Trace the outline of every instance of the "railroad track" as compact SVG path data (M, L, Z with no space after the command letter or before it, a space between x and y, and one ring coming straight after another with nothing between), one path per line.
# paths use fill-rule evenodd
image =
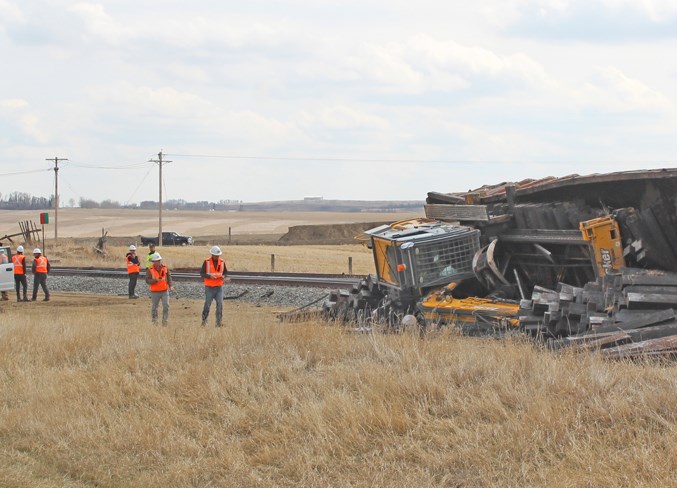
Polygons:
M261 284L291 286L326 287L331 288L350 288L360 280L362 276L354 276L330 274L288 273L244 272L229 272L228 276L233 284ZM110 278L127 278L127 271L123 269L80 267L60 267L52 266L49 274L69 276L84 276ZM201 281L199 271L182 268L171 270L172 278L176 281Z

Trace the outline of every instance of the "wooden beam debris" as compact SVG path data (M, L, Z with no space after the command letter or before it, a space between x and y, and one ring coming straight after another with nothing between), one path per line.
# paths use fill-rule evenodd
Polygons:
M634 343L626 344L600 351L603 357L611 359L635 359L643 357L654 357L677 358L677 336L660 338L648 340Z
M556 290L535 286L531 298L520 302L519 320L522 328L529 333L548 339L548 347L554 350L569 348L580 351L601 350L607 358L636 357L643 355L673 357L677 350L671 345L677 338L677 273L657 272L635 269L625 269L622 273L606 276L581 288L559 283Z

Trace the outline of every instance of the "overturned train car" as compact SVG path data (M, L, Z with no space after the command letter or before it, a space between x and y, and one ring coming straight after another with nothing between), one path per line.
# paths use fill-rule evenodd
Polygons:
M500 328L520 327L545 332L552 336L565 336L587 330L595 323L614 324L616 319L608 313L606 274L653 268L659 272L677 272L677 168L528 180L483 187L464 193L429 193L426 203L426 219L416 219L373 229L360 237L374 252L376 272L351 290L336 290L324 306L327 316L344 320L378 319L389 324L399 324L405 315L415 316L419 324L427 325L436 321L453 322L473 331ZM567 315L553 295L565 286L572 297L598 297L582 305L564 304L564 309L583 311ZM582 291L597 286L592 294ZM551 297L545 308L542 299Z

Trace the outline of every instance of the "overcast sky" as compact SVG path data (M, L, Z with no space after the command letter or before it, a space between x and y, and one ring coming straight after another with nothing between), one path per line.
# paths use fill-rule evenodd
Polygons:
M172 162L164 167L165 199L265 201L320 196L333 199L424 199L427 191L464 191L484 184L525 178L677 166L677 0L244 0L114 0L92 1L52 0L0 0L0 193L19 191L46 197L54 192L53 164L45 158L68 158L59 173L61 203L85 198L117 200L123 203L158 199L157 165L146 162L162 150Z

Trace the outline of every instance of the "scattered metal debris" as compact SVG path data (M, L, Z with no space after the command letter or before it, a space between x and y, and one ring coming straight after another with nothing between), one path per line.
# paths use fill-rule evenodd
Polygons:
M428 193L425 218L376 227L357 237L373 251L376 272L348 290L334 290L323 306L326 318L363 324L375 321L389 323L396 329L404 316L414 315L422 329L453 324L468 334L474 331L500 334L507 330L520 330L547 341L552 348L574 347L580 350L601 349L606 357L675 356L674 340L677 335L677 213L677 168L530 180L482 187L473 191L452 194Z

